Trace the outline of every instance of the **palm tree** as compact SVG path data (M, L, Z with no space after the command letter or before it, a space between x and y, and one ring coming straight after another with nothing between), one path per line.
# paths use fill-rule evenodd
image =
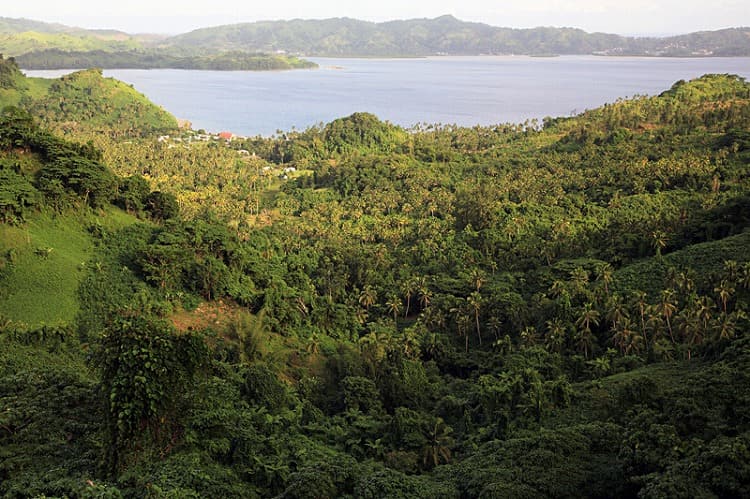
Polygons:
M632 323L629 318L624 320L614 327L615 333L612 338L613 344L619 349L622 354L626 354L629 350L633 335L636 334L632 327Z
M687 346L687 360L691 360L693 347L702 343L703 336L699 317L697 311L690 309L684 309L676 316L676 321L679 327L679 331Z
M597 280L603 284L605 295L609 297L609 286L612 282L613 278L613 270L611 264L606 263L598 267L597 272Z
M410 309L410 301L415 289L414 281L410 278L409 278L402 281L400 287L401 291L406 299L406 305L404 319L408 316Z
M396 295L392 295L386 303L386 307L389 312L393 314L394 323L397 323L397 316L401 309L402 305L400 298Z
M599 357L587 363L593 367L592 368L597 379L600 379L605 376L610 372L611 368L611 363L609 358L605 357Z
M520 334L521 342L524 347L530 347L536 345L538 340L538 337L536 329L534 326L526 326Z
M735 334L737 326L735 314L726 314L725 312L720 314L715 327L716 333L715 335L717 340L724 340L733 338Z
M488 326L489 326L493 333L496 340L498 337L503 325L503 323L498 317L494 316L486 321Z
M376 367L383 359L392 346L392 335L389 329L391 327L379 322L374 324L372 330L367 334L361 337L358 342L360 351L370 369L370 374L374 375L376 371Z
M373 305L377 302L377 291L373 287L369 285L365 285L364 289L360 293L358 301L365 309L369 311L369 307Z
M565 345L566 337L566 326L560 318L556 317L546 323L547 329L547 334L545 338L545 343L548 350L559 353Z
M470 281L472 286L476 288L474 290L478 292L484 282L485 278L484 272L477 268L473 268L470 273Z
M422 342L421 349L424 354L430 359L435 359L443 349L442 336L437 333L428 333L422 337Z
M588 357L588 353L593 343L593 335L591 329L592 325L596 326L599 322L599 312L593 308L592 302L588 302L584 306L575 324L579 328L578 341L579 346L584 352L586 360Z
M696 303L696 313L697 317L700 322L702 329L703 334L707 334L709 327L709 322L711 318L713 309L714 309L714 304L712 300L705 296L701 296Z
M589 281L590 277L588 271L587 271L581 267L577 267L570 272L570 281L573 287L574 295L586 295L588 290Z
M420 276L414 280L415 289L419 296L419 302L422 309L425 309L431 302L432 298L432 294L427 284L427 280L425 276Z
M727 312L727 304L729 300L734 293L735 289L726 278L720 282L720 284L714 288L714 292L716 292L722 304L722 309L725 315Z
M450 462L451 456L450 446L454 443L451 436L452 428L445 423L442 418L437 417L430 429L427 436L427 443L423 449L423 465L430 468L438 466L442 462L446 463Z
M483 300L482 297L478 291L474 291L467 299L467 303L472 311L473 309L475 320L476 330L480 346L482 344L482 340L480 327L479 316Z
M647 297L646 293L642 291L635 291L633 294L633 301L637 308L639 315L641 329L641 333L646 342L648 343L648 340L646 332L646 311L648 306Z
M654 230L651 235L652 239L652 245L656 252L656 257L661 257L662 251L667 245L668 241L668 235L664 231L658 230Z
M425 325L431 330L433 330L436 328L440 329L444 329L446 325L446 318L442 311L437 307L429 307L423 311L421 315L421 319Z
M607 301L606 306L607 312L606 319L611 323L611 327L614 329L619 325L622 320L629 318L627 309L621 297L617 294L613 294Z
M559 280L555 280L549 289L549 293L555 300L556 304L559 308L561 313L567 315L572 306L571 299L571 295L565 282Z
M592 337L592 333L590 329L583 329L578 332L577 337L577 342L578 346L584 353L586 359L588 359L588 353L591 349L593 345Z
M687 299L692 296L696 288L692 273L689 271L683 271L678 274L676 278L676 282L678 289L683 295L683 299Z
M591 329L591 325L596 326L599 324L599 312L593 308L593 304L589 302L583 305L584 306L577 320L576 321L576 325L584 329Z
M666 289L661 292L659 304L657 306L660 313L665 320L670 338L673 344L675 343L671 319L677 309L675 302L675 295L674 291L670 289Z
M464 306L450 308L450 312L454 314L455 319L457 328L457 332L459 337L465 337L465 349L468 353L468 330L471 320L469 316L466 312Z

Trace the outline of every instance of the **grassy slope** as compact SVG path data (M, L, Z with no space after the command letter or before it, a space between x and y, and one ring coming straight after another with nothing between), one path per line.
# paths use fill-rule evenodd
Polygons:
M14 254L13 262L0 280L0 314L11 320L32 325L70 323L78 311L77 289L86 267L95 255L93 240L86 229L95 220L107 227L116 228L134 223L136 219L113 207L103 216L97 217L73 214L53 216L42 214L36 216L20 227L16 227L0 224L0 254L5 255L10 251ZM48 255L42 250L51 249Z

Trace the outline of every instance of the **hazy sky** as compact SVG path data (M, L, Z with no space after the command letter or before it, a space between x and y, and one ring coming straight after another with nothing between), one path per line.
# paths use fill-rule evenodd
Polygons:
M342 0L223 0L19 0L5 2L0 9L0 16L28 18L92 28L113 28L131 32L178 33L205 26L273 19L348 17L376 21L422 17L434 17L450 13L462 20L478 21L505 27L563 26L579 27L588 31L600 31L624 34L670 34L750 25L750 5L747 0L445 0L376 0L372 1Z

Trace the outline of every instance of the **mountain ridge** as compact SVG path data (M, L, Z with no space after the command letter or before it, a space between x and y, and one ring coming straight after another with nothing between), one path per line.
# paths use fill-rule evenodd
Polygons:
M151 49L173 56L201 56L234 51L271 53L280 52L318 56L368 57L452 55L591 55L690 57L731 56L750 56L750 27L735 27L662 37L652 36L629 36L600 32L587 32L580 28L543 26L528 28L499 27L484 23L463 21L450 14L433 18L418 18L374 22L345 17L321 19L266 20L205 27L173 36L135 35L116 30L97 29L93 30L31 20L0 17L0 54L16 56L54 49L76 52L99 50L110 52Z
M604 55L698 56L733 56L750 55L750 28L729 28L712 31L702 31L667 37L632 37L599 32L589 33L579 28L542 26L531 28L498 27L483 23L462 21L449 14L432 19L424 18L379 22L363 21L346 17L315 20L298 19L279 21L263 21L202 28L168 38L160 46L201 51L222 50L253 50L272 51L276 50L320 56L403 56L509 54L526 55L552 54L569 55L599 54Z

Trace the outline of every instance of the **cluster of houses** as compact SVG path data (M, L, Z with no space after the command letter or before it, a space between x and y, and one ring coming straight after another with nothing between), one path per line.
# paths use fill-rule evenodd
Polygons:
M198 132L190 130L184 132L179 136L162 135L157 138L159 143L168 143L170 148L175 147L179 144L189 144L195 142L200 142L223 141L228 144L235 140L241 140L246 138L227 131L223 131L218 133ZM250 154L248 151L240 150L240 154Z
M210 133L202 131L185 130L180 136L163 135L158 137L157 142L167 144L167 148L181 147L189 147L190 144L204 142L211 142L222 143L229 145L232 141L246 139L246 137L236 135L228 131L224 131L217 133ZM298 170L292 166L287 166L281 169L270 166L264 166L262 172L266 175L276 175L282 179L288 179L292 173ZM244 149L236 149L237 154L244 157L251 158L257 157L255 153Z
M163 135L158 137L158 142L165 142L170 141L183 142L202 141L207 142L213 140L223 140L230 143L231 141L245 139L246 137L239 136L227 131L223 131L218 133L198 132L190 130L184 133L179 137L172 137L168 135Z

